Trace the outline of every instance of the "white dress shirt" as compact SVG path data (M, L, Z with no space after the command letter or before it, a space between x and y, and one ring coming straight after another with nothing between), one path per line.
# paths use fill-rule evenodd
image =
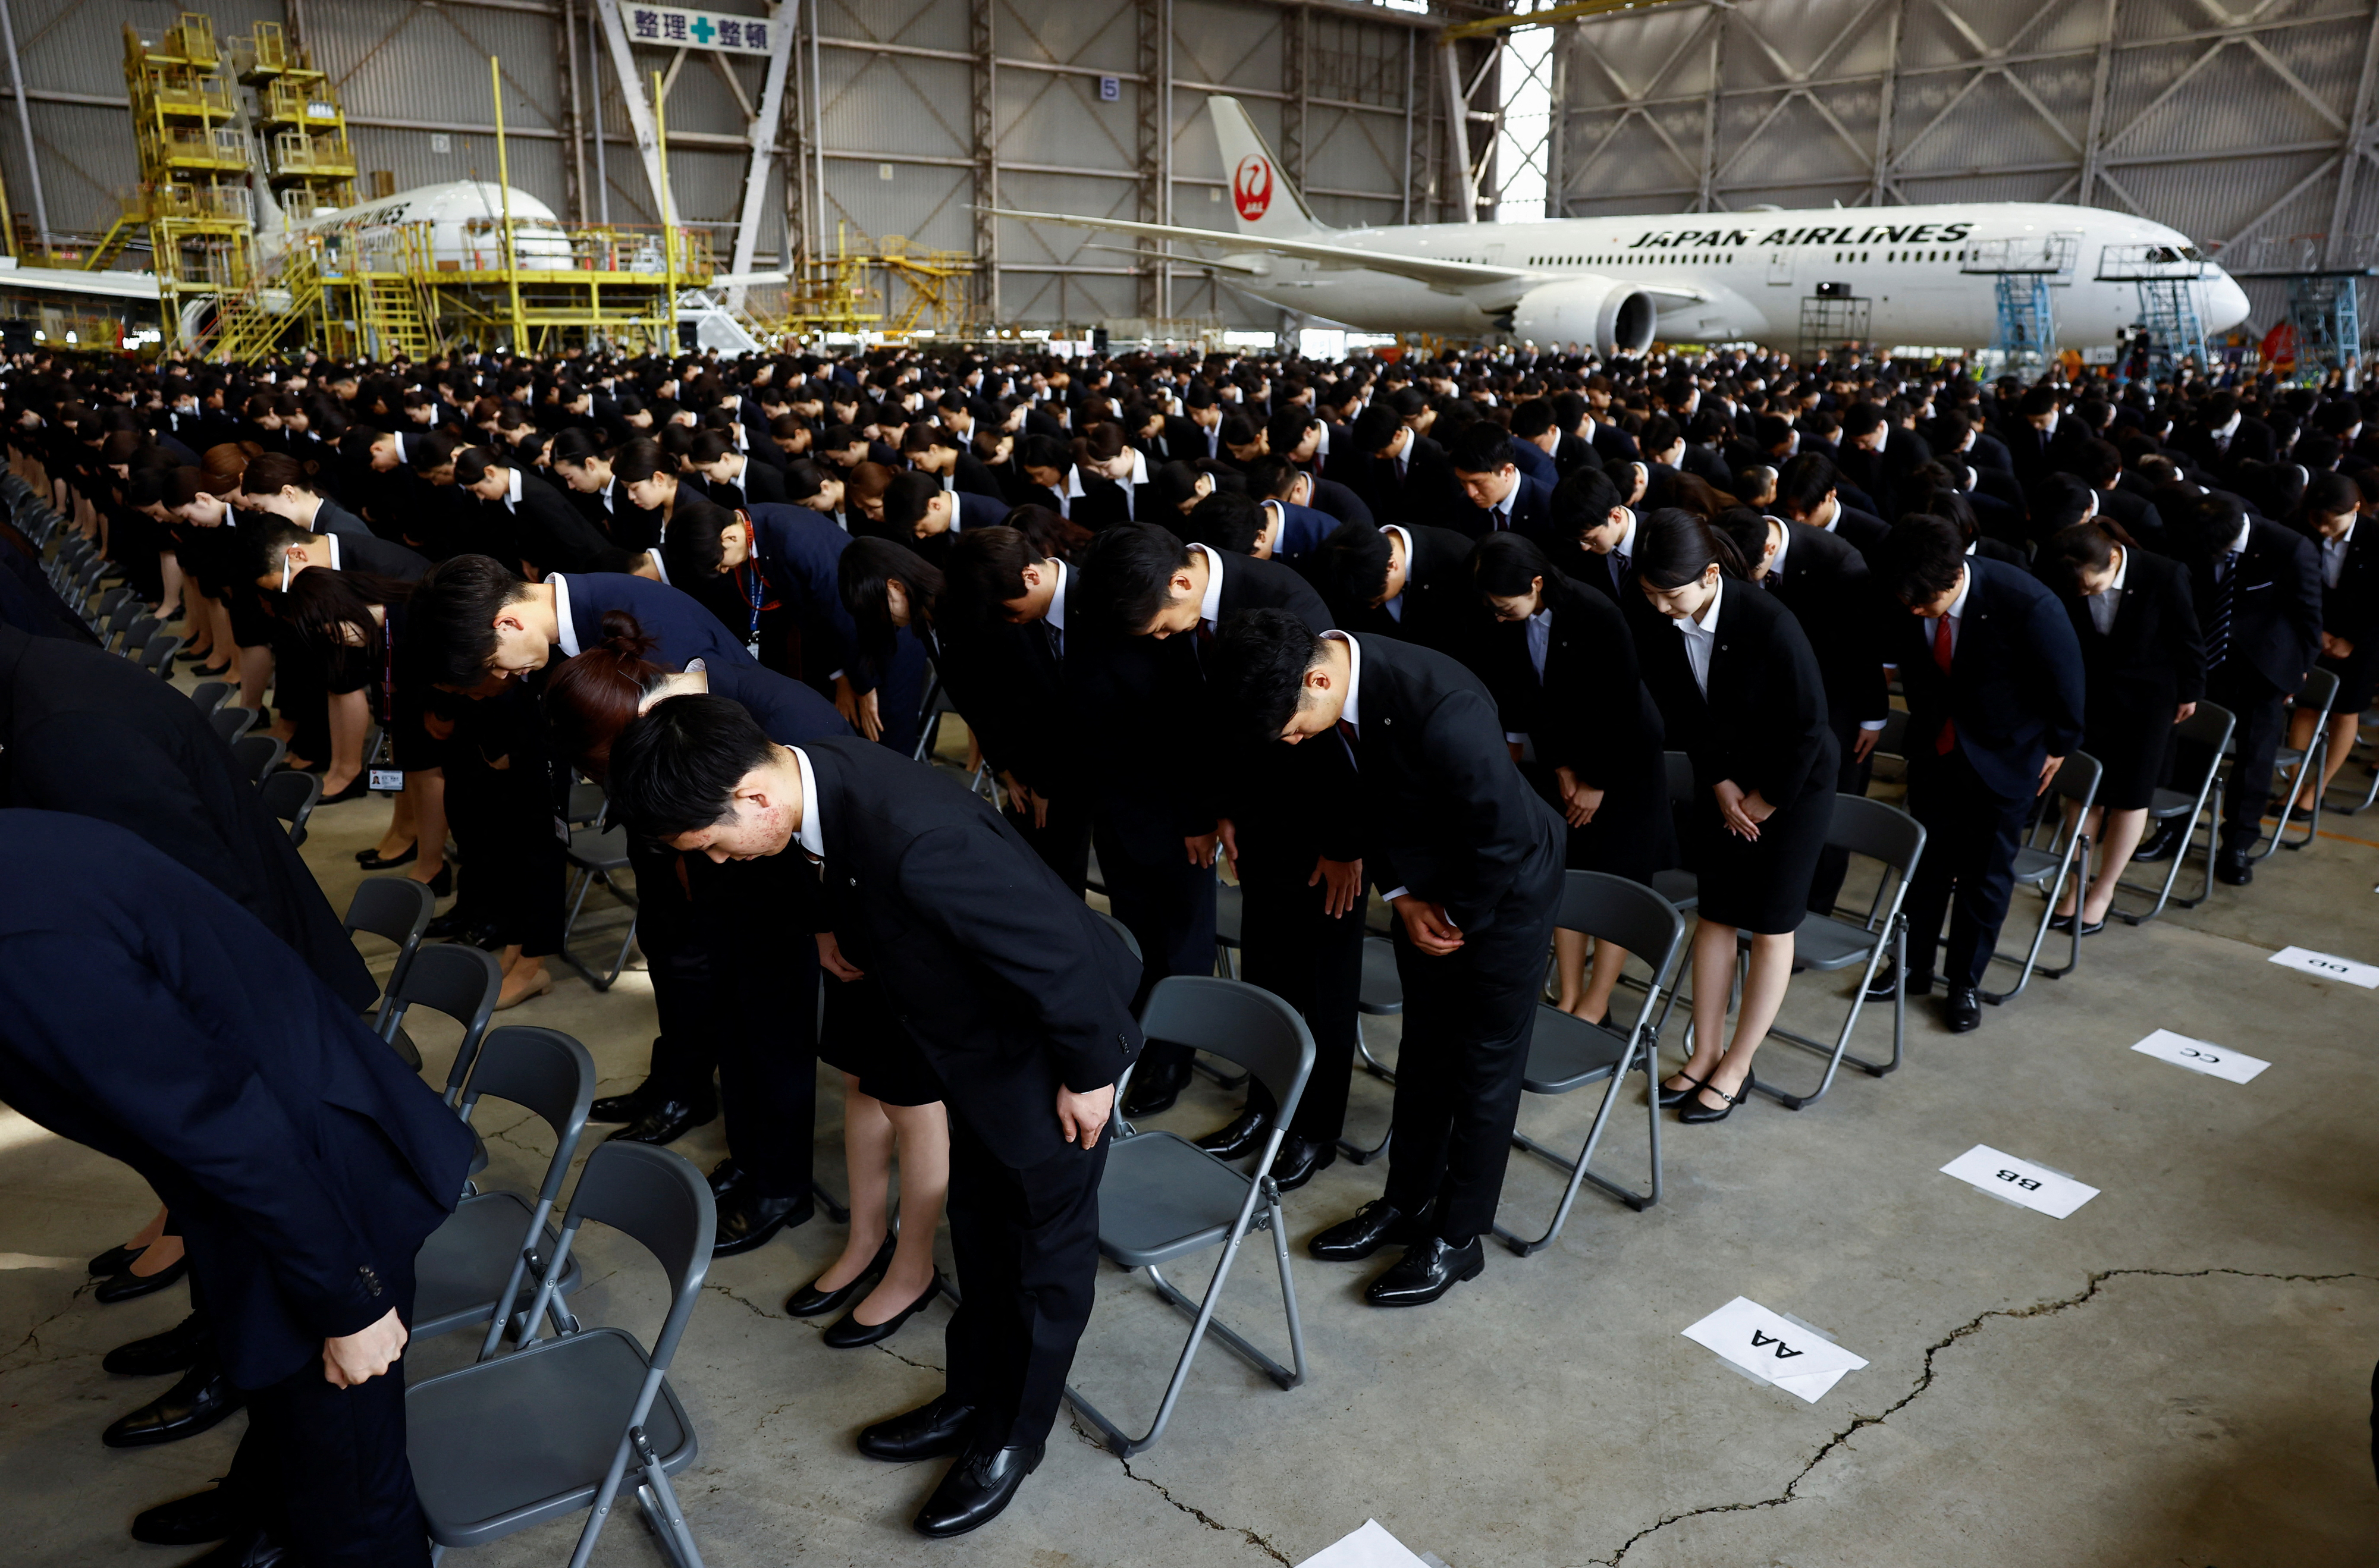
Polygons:
M821 806L815 776L810 760L802 748L791 747L798 766L803 800L802 821L795 834L795 843L815 861L824 861L824 851Z
M2095 629L2100 635L2110 635L2119 609L2120 598L2125 587L2129 553L2118 547L2115 576L2108 587L2089 599L2088 608Z
M1202 622L1209 631L1216 629L1219 617L1219 601L1222 589L1224 568L1220 553L1202 544L1192 543L1188 548L1201 552L1206 559L1208 566L1206 584L1201 599L1200 617Z
M2344 532L2335 539L2321 537L2316 540L2321 555L2321 570L2325 585L2334 590L2339 584L2355 525L2349 522Z
M1685 647L1690 669L1700 693L1707 698L1711 658L1725 583L1722 575L1699 617L1689 616L1676 619L1672 623L1685 638Z
M1061 558L1056 561L1056 582L1054 594L1044 617L1044 623L1049 630L1056 651L1061 660L1064 655L1065 631L1065 611L1069 567Z
M563 574L549 574L547 579L554 587L554 601L559 643L567 657L575 657L581 651L574 631L566 578Z
M1940 619L1946 619L1949 624L1951 653L1953 659L1962 627L1963 611L1970 597L1974 580L1971 567L1962 570L1962 580L1958 592L1942 618L1924 618L1926 623L1924 629L1925 643L1928 652L1934 645Z
M1392 524L1384 526L1382 531L1394 536L1402 551L1406 569L1406 587L1410 587L1414 559L1414 542L1409 531L1401 525ZM1400 623L1404 608L1402 590L1385 601L1383 608L1391 619Z

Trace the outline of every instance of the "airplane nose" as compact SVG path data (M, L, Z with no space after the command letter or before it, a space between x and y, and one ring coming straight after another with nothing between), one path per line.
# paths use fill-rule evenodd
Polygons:
M2250 301L2242 286L2227 272L2218 271L2207 283L2204 328L2209 333L2224 332L2245 321L2250 313Z

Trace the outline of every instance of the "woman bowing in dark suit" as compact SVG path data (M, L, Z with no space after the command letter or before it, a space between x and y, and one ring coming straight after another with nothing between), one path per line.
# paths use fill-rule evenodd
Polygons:
M1568 823L1567 867L1603 872L1649 885L1653 874L1675 863L1673 822L1667 797L1661 716L1639 677L1635 640L1621 612L1607 597L1576 584L1552 567L1534 540L1505 531L1481 538L1472 555L1473 581L1498 624L1479 642L1480 674L1497 701L1508 742L1519 756L1524 741L1534 755L1521 758L1523 772ZM1595 947L1591 977L1587 972L1588 939L1585 933L1556 929L1560 1008L1598 1023L1606 1019L1626 952L1607 942Z
M2309 778L2288 812L2293 819L2310 818L2314 802L2348 759L2356 742L2360 719L2379 689L2379 524L2367 532L2358 523L2366 505L2361 478L2324 471L2307 484L2301 512L2291 524L2313 543L2323 580L2323 621L2318 666L2337 675L2340 684L2329 713L2324 769L2317 782ZM2311 749L2316 715L2300 706L2292 713L2288 744L2300 750ZM2373 475L2373 488L2379 490L2379 475Z
M1698 923L1693 944L1695 1044L1685 1069L1663 1082L1660 1096L1690 1123L1720 1121L1746 1098L1753 1055L1766 1038L1789 983L1797 931L1832 817L1839 745L1828 723L1822 676L1812 648L1793 614L1771 596L1749 591L1747 572L1731 542L1692 513L1665 508L1642 519L1634 565L1644 597L1674 629L1669 636L1649 628L1638 645L1642 672L1673 736L1692 757L1696 786L1689 853L1699 881ZM1721 1051L1739 931L1751 934L1749 965L1733 1041Z
M2070 885L2051 924L2068 930L2078 907L2085 936L2102 928L2122 874L2141 839L2175 726L2193 713L2205 687L2205 654L2186 566L2135 546L2130 535L2110 519L2097 518L2065 527L2051 537L2043 555L2044 576L2063 600L2083 653L2085 675L2083 748L2104 769L2090 822L2082 826L2098 848L2099 866L2085 896Z

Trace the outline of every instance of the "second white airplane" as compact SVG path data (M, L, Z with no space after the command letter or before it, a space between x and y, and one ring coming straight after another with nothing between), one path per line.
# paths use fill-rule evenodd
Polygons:
M1996 277L1975 270L2011 253L2061 261L2050 291L2060 344L2111 345L2141 315L2137 283L2119 275L2148 262L2167 272L2203 271L2189 286L2206 333L2222 332L2248 317L2245 292L2178 231L2125 213L2070 205L2003 203L1608 217L1476 224L1446 223L1332 229L1318 223L1236 99L1214 95L1207 102L1230 182L1233 231L997 209L995 214L1198 247L1205 255L1158 252L1176 262L1228 272L1237 288L1286 308L1360 330L1589 344L1601 355L1641 353L1655 341L1797 343L1804 298L1827 292L1868 300L1867 340L1886 345L1984 346L1997 334Z

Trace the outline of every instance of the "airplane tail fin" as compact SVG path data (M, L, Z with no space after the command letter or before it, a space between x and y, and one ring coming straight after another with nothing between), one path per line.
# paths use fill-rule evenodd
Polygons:
M1237 98L1215 94L1207 100L1228 182L1226 199L1231 204L1235 228L1243 235L1286 238L1310 235L1322 231L1299 192L1280 167L1277 160Z

